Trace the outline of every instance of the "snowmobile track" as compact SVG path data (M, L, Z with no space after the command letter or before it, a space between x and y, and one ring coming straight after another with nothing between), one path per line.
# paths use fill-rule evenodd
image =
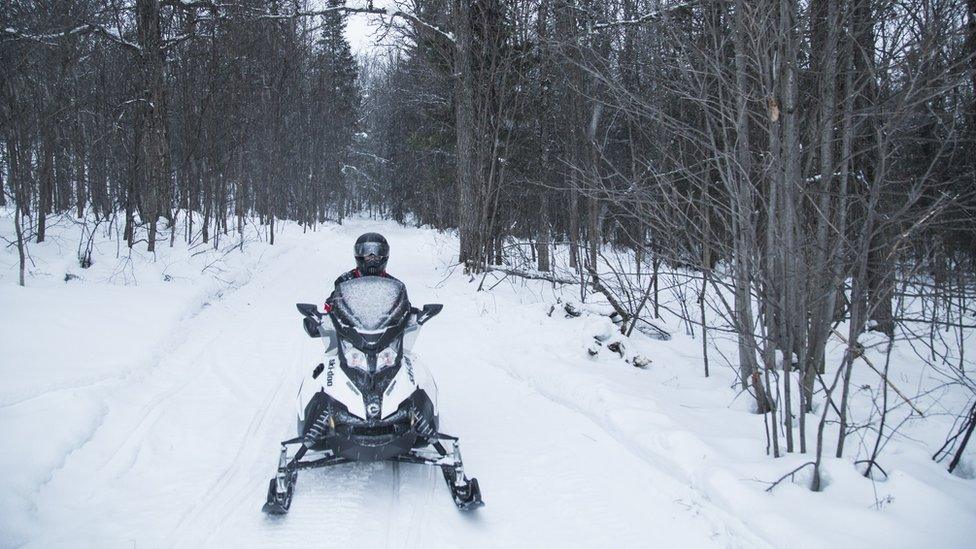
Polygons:
M287 402L285 398L285 391L287 376L282 376L274 391L270 393L266 401L258 408L258 412L253 416L248 428L229 464L207 489L205 498L196 502L183 513L171 536L179 540L189 517L190 523L186 525L193 531L193 526L202 522L201 510L205 513L212 513L221 508L225 509L222 518L224 519L237 508L241 506L240 501L242 495L246 495L247 491L241 489L242 483L238 482L236 492L225 496L226 491L233 486L235 480L243 475L249 480L249 469L254 470L253 463L251 467L246 467L247 457L261 453L254 451L268 436L258 436L264 431L268 431L267 423L271 412Z

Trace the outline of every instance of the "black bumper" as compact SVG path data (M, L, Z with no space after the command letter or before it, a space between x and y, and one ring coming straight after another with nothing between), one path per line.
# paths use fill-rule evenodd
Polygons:
M304 439L304 444L311 450L330 450L336 456L358 461L374 461L385 460L407 453L414 447L426 445L428 437L437 432L439 418L435 415L432 402L424 391L418 389L407 399L402 402L395 413L383 420L365 420L349 413L345 406L323 392L317 393L306 407L305 421L299 423L299 433Z

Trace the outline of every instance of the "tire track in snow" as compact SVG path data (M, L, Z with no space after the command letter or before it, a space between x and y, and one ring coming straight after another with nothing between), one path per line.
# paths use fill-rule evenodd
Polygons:
M401 464L398 462L392 462L386 467L389 469L390 495L388 504L386 526L385 531L384 547L388 548L397 546L396 542L399 534L399 525L398 521L393 519L398 518L397 512L401 487L400 468Z
M295 500L290 514L280 518L265 517L260 511L269 478L273 475L279 441L290 436L293 425L293 404L287 400L293 396L287 389L294 381L291 376L278 375L274 391L262 401L260 410L243 436L235 457L211 485L209 496L184 515L173 533L178 545L225 544L228 538L239 537L242 532L250 532L249 543L277 545L294 538L306 542L310 539L328 540L328 545L339 544L344 537L336 535L336 529L351 523L362 523L365 515L377 526L368 530L375 535L377 541L386 541L383 528L391 525L398 506L390 481L391 473L387 464L352 464L324 469L303 471L296 486ZM294 339L293 322L288 322L282 340ZM288 416L287 429L281 429L277 421L270 420L283 415ZM349 542L364 543L361 531L356 540L349 538ZM377 514L375 510L386 507L386 513ZM374 536L367 536L366 546L377 545L367 541ZM319 532L328 537L315 538ZM223 367L216 370L223 374Z
M122 383L129 377L135 374L135 382L152 374L169 356L163 351L168 348L178 348L186 343L194 334L193 327L206 312L216 299L222 300L234 294L253 279L254 272L260 267L260 261L248 273L248 277L245 281L216 288L195 307L188 312L180 327L173 331L158 345L154 354L159 357L135 371L131 368L117 374L106 376L90 382L55 388L32 395L12 403L6 403L3 407L19 404L60 391L88 389L115 381ZM37 488L39 492L52 479L57 472L67 466L72 455L82 450L97 437L111 411L110 407L106 409L86 439L66 454L59 467L51 471L46 482ZM150 409L155 408L161 401L150 404ZM281 254L277 252L270 259L274 260ZM119 446L119 450L129 439L130 435ZM147 412L138 423L137 427L142 424ZM99 468L104 469L112 458ZM188 384L184 383L181 388Z
M441 479L435 477L431 472L440 473L439 468L428 466L416 465L408 467L405 482L401 483L401 501L405 502L406 507L409 511L405 513L401 512L401 522L399 543L394 544L393 547L406 547L410 548L427 546L424 534L428 531L432 506L438 504L430 498L437 488L443 488Z
M264 253L254 265L246 271L247 277L242 280L224 283L203 292L193 298L194 304L187 307L181 314L180 327L172 330L147 352L142 364L131 366L114 373L94 376L75 380L67 383L53 382L41 388L31 390L16 396L0 397L0 409L14 406L56 393L71 390L86 390L105 384L124 381L133 376L142 377L157 367L165 357L165 351L183 344L191 335L184 326L194 321L212 305L222 300L250 282L255 272L259 270L265 261L273 262L284 252L276 251L266 258Z
M126 378L134 375L138 378L148 376L161 365L167 355L162 356L139 368L129 368L120 373L103 376L93 380L62 386L57 386L25 397L18 400L0 405L0 409L20 405L64 391L83 391L107 388L114 384L123 383ZM102 403L100 413L82 438L78 442L67 449L60 460L45 476L43 481L37 485L34 491L36 498L32 505L36 512L38 501L49 486L63 470L69 467L75 456L84 451L101 433L112 412L110 404ZM191 309L181 327L174 330L156 347L160 350L171 345L180 345L192 336L192 330L187 325L195 322L205 312L214 298L228 295L228 289L235 290L244 284L236 286L229 285L217 288L195 308ZM117 449L98 469L103 470L116 458L124 445L131 437L131 432ZM137 451L130 454L129 465L137 458ZM149 412L138 422L137 427L142 425Z
M249 505L259 509L266 491L267 479L273 475L275 462L260 463L258 458L263 458L265 453L277 455L279 437L272 430L269 420L273 416L291 408L288 404L286 386L294 380L292 375L279 375L273 390L269 392L257 407L247 429L241 437L235 453L221 473L207 488L204 497L183 513L171 532L170 537L180 543L189 538L188 546L199 544L199 539L209 540L216 535L229 516ZM239 386L243 384L237 378L240 372L235 369L228 373L225 367L217 366L221 381L225 384ZM281 269L286 272L293 271L294 265ZM295 360L281 360L286 364L292 364ZM202 531L203 535L193 539L193 535ZM256 470L261 470L263 474L255 477ZM304 257L308 252L303 250L300 256Z
M139 451L152 429L165 411L161 406L171 398L199 380L203 376L210 371L209 361L204 360L203 364L208 365L202 370L194 369L192 376L162 392L155 395L149 403L141 409L135 425L125 430L125 433L121 442L117 443L114 452L105 460L103 464L97 467L97 471L116 470L115 477L117 478L132 467ZM121 463L125 461L125 466Z
M78 444L72 447L64 456L59 465L50 471L45 481L37 487L37 492L41 493L48 484L52 482L57 474L69 466L73 457L84 449L97 438L112 412L110 405L105 404L100 415L85 438ZM140 428L153 410L170 396L189 384L189 381L174 390L169 392L162 398L154 399L139 419L136 425L125 437L115 450L100 466L96 466L100 472L105 469L117 459L124 446L132 439L136 430ZM46 396L63 390L80 390L124 379L132 371L127 371L120 374L109 376L93 383L83 384L73 387L63 387L50 390L30 397L9 406L11 406ZM192 333L189 328L184 327L170 335L169 340L188 340ZM165 355L144 369L148 371L156 369L165 359ZM206 310L206 303L189 317L192 322ZM129 461L130 465L134 456Z
M255 283L284 269L283 263L300 263L305 250L293 249L272 254L269 259L276 268L269 270L260 270L263 261L249 271L245 282L219 288L175 329L160 346L163 350L151 364L138 369L133 379L131 369L117 376L121 387L132 387L134 391L120 390L110 393L102 419L85 441L70 452L60 466L52 472L47 482L39 488L39 496L43 496L43 488L56 479L56 474L74 466L85 469L84 481L96 485L114 484L131 470L137 461L143 448L168 410L167 402L213 372L213 352L217 344L225 335L230 322L220 322L221 317L230 317L235 310L227 304L236 300ZM151 390L152 395L147 402L140 404L138 395ZM293 261L280 261L281 255L294 255ZM94 441L97 448L85 454ZM207 326L218 326L218 330L206 330ZM280 383L284 385L285 379L279 376ZM270 408L264 407L262 412L267 413Z
M223 513L225 517L235 509L234 501L239 505L238 492L228 496L224 493L244 471L242 462L251 452L247 451L256 444L263 443L267 437L256 436L262 431L270 412L281 404L287 376L281 376L280 381L254 415L230 463L206 490L206 497L197 501L183 513L170 535L178 544L183 537L182 530L197 532L199 524L208 524L200 514L201 509L207 514L211 514L209 510L215 506L219 506L224 509L230 508ZM217 524L221 521L210 521Z

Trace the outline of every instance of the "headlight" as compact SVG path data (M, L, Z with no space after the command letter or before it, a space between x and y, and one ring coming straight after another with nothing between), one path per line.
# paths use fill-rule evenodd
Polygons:
M368 371L368 364L366 355L349 343L343 342L343 352L347 364L351 367L364 371Z
M382 368L389 367L394 365L398 356L397 347L398 342L394 341L395 342L377 354L377 367Z

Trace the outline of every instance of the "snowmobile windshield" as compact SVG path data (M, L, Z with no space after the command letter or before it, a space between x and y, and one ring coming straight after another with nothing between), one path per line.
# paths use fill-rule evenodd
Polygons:
M377 332L398 324L410 313L410 306L405 287L402 283L394 279L377 276L369 276L349 280L339 285L335 308L341 321L361 332Z

